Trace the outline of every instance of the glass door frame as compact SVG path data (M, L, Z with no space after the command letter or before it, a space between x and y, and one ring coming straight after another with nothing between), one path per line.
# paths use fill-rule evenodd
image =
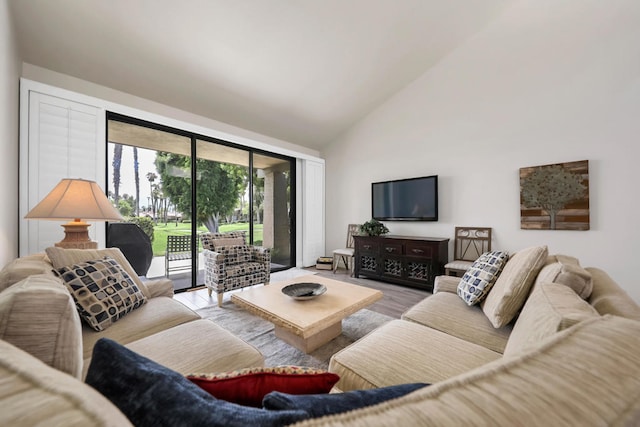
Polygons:
M208 136L129 116L107 110L106 114L105 139L105 150L108 150L109 144L108 125L109 121L116 121L178 135L184 137L190 138L191 144L191 205L192 217L197 204L196 181L198 175L197 166L197 141L204 141L246 151L248 155L249 203L249 243L253 245L254 237L254 222L253 218L254 204L253 190L254 162L254 155L258 155L276 158L288 162L290 174L289 181L289 229L290 233L289 246L289 265L276 268L272 268L271 272L287 269L295 266L296 248L296 159L292 157L254 148ZM198 262L192 262L191 279L191 287L179 290L177 292L189 290L198 287ZM192 256L198 256L198 240L193 238L191 248ZM191 236L198 236L198 226L197 221L191 221ZM110 165L106 164L105 172L106 192L110 190L110 183L108 177ZM104 162L108 163L107 155Z

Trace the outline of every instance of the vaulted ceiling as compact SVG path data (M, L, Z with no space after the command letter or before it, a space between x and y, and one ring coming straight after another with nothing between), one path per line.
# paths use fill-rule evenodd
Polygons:
M21 56L25 62L168 105L256 132L319 150L395 93L410 83L484 27L515 0L133 0L10 0Z

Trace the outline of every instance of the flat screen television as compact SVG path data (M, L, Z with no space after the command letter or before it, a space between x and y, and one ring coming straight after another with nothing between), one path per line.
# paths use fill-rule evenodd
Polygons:
M437 175L423 177L397 180L372 183L372 217L377 220L408 221L438 221L438 179Z

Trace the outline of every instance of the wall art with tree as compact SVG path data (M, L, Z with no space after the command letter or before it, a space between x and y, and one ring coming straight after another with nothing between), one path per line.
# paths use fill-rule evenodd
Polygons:
M520 177L521 229L556 230L589 230L590 225L589 208L589 183L588 160L579 161L522 168L520 168Z

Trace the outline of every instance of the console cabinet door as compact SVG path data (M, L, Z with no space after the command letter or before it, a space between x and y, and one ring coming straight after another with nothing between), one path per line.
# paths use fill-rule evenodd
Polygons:
M381 269L381 276L388 279L403 279L405 276L405 267L403 259L404 251L404 243L400 240L393 240L381 239L380 247Z
M435 277L437 268L437 256L438 252L436 243L424 242L406 241L405 275L405 279L426 285L433 284Z
M354 260L355 264L354 269L355 269L354 273L357 278L359 270L361 274L375 277L380 275L379 262L379 241L377 238L361 236L354 236L355 248Z

